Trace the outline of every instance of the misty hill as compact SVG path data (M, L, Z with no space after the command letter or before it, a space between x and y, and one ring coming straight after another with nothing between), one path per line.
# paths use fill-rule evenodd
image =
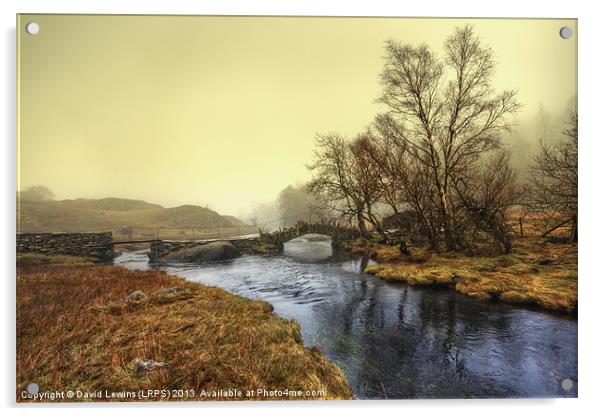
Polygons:
M112 211L129 211L143 209L159 209L163 208L162 205L149 203L145 201L141 200L125 199L121 198L107 197L109 198L97 199L90 199L80 198L72 200L54 201L45 201L48 202L54 202L67 206L88 209Z
M173 208L164 208L154 213L148 217L156 223L166 227L197 227L201 228L210 227L223 227L246 226L248 225L232 216L223 216L209 209L193 205L185 205Z
M160 205L149 203L145 201L119 198L87 199L80 199L55 201L47 200L38 201L22 199L17 209L18 231L23 232L70 232L114 230L129 226L140 227L163 227L186 228L235 227L248 225L232 216L223 216L218 213L207 208L191 205L185 205L173 208L165 208Z

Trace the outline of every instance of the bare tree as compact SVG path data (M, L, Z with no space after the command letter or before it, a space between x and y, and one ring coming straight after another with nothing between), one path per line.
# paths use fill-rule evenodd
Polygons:
M380 202L386 188L382 185L381 178L379 160L379 149L374 145L373 138L369 133L364 133L355 137L349 144L352 169L352 183L354 186L354 191L364 207L364 216L385 241L387 237L381 223L379 216L375 210L375 206Z
M419 164L418 172L426 176L436 191L436 208L438 212L438 228L443 230L447 250L455 250L461 239L457 234L461 227L457 227L455 211L456 207L451 188L454 181L460 178L476 164L482 154L501 147L501 134L512 127L507 117L520 108L516 100L514 91L504 91L496 95L491 84L495 66L492 49L482 45L471 26L456 29L445 43L445 59L441 60L425 45L417 47L402 44L391 40L386 43L386 62L381 78L383 90L379 100L388 107L388 112L378 117L377 122L385 127L381 131L392 136Z
M322 135L317 137L314 163L309 167L313 174L313 179L307 184L307 189L318 197L324 207L333 211L339 212L341 218L351 220L356 223L360 231L365 237L369 236L369 226L380 234L383 239L387 239L377 208L381 201L385 188L381 180L380 153L369 131L356 136L353 140L348 140L338 135Z
M470 246L476 239L476 233L482 231L492 236L503 248L507 254L511 251L512 245L510 229L507 223L507 214L509 209L518 204L523 193L523 188L517 184L517 173L510 164L510 153L503 150L492 153L480 166L475 167L464 176L455 180L453 186L461 202L463 211L467 217L464 224L472 229L471 239L465 242Z
M416 233L420 233L420 237L426 237L433 248L436 248L439 232L437 211L434 211L436 195L432 181L423 164L409 152L403 140L398 140L398 134L388 134L387 128L395 128L394 124L387 123L391 119L379 117L374 123L375 131L371 136L374 150L370 153L381 190L381 202L389 207L398 229L405 230L410 233L410 237L417 237Z
M317 135L313 164L308 166L313 175L312 180L307 185L307 189L316 196L323 210L339 213L339 217L351 221L355 220L359 229L363 236L368 237L369 233L366 223L366 207L354 175L353 157L348 142L341 136L337 134Z
M541 140L539 151L534 158L534 165L531 170L530 197L529 202L531 206L543 213L561 221L544 232L543 236L566 224L571 223L571 228L569 239L571 243L577 242L578 202L578 116L576 110L570 112L566 128L561 139L552 143L545 143Z

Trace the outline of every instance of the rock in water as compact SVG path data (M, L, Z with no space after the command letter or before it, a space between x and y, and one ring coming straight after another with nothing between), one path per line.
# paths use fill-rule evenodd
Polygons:
M146 298L146 296L142 291L138 290L136 290L128 295L127 300L129 302L138 302Z
M218 241L192 247L184 248L164 255L159 257L158 261L167 262L179 262L194 263L212 261L225 260L233 258L239 255L238 251L236 249L230 242L224 241Z

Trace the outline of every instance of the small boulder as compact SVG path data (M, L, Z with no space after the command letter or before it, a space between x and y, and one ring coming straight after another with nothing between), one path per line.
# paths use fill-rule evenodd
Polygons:
M152 360L139 358L137 357L131 362L131 367L134 373L138 375L142 375L154 371L159 371L169 370L173 367L166 363Z
M146 296L143 291L137 290L128 295L126 299L128 303L129 302L137 302L141 301L146 298Z
M115 313L123 311L126 309L127 305L125 301L109 301L105 308L111 313Z
M186 291L186 289L182 287L178 286L174 287L168 288L162 290L159 292L159 296L163 297L168 296L180 294Z
M552 257L543 257L539 259L538 258L537 264L542 265L551 265L555 263L556 263L557 259Z
M231 259L238 256L239 254L238 250L228 241L214 241L216 242L207 243L196 246L184 248L164 255L159 257L157 261L164 262L175 262L198 263L212 261L219 261Z

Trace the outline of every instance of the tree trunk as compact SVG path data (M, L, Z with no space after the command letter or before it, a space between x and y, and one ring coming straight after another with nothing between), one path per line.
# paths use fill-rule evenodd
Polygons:
M369 238L370 236L366 226L365 220L361 212L358 212L356 216L358 223L358 228L363 238Z
M381 241L388 243L389 241L388 237L385 231L380 222L375 215L372 214L372 209L370 205L368 205L367 213L368 219L371 224L381 237Z
M578 224L577 215L574 215L572 219L572 223L571 232L569 238L569 242L572 244L577 243L578 239Z
M575 215L574 217L573 217L562 222L556 225L544 232L541 236L542 238L545 237L552 232L557 229L561 227L570 222L573 222L573 225L576 226L576 223L577 219ZM571 233L572 235L572 230Z
M512 248L512 243L507 233L506 234L503 230L499 230L498 232L497 230L497 238L504 250L505 254L509 254L511 252Z
M444 229L444 235L446 246L447 251L454 251L456 248L456 240L451 230L450 217L448 204L447 197L447 191L442 185L439 190L439 193L442 224Z

